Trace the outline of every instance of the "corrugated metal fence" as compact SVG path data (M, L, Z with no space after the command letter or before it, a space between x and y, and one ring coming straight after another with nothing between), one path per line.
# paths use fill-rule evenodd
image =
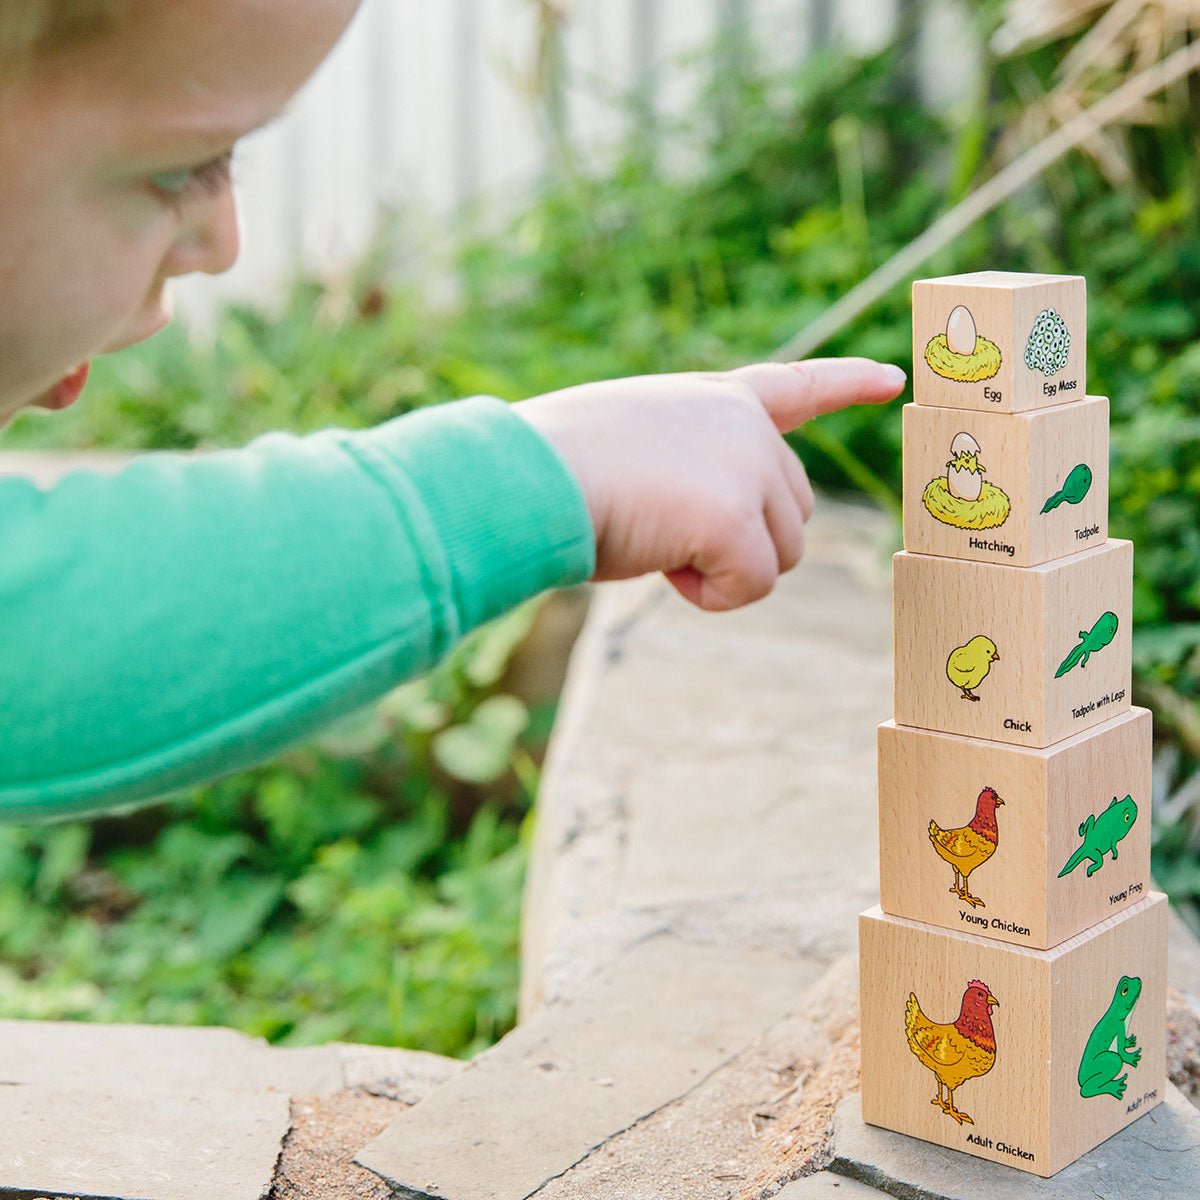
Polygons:
M558 121L577 155L600 154L623 135L629 110L619 102L637 89L663 115L686 113L704 79L695 65L714 44L778 67L801 61L812 47L839 39L862 49L880 45L892 35L904 6L920 4L925 25L945 26L956 17L955 0L367 0L341 43L280 122L243 142L235 167L243 224L243 255L234 270L219 279L195 278L175 284L176 305L200 332L222 304L235 297L272 307L299 270L334 276L361 258L387 208L398 205L432 243L471 200L485 197L497 214L546 175L553 158L546 116L546 95L558 95ZM936 91L945 73L945 55L931 44L929 78ZM555 64L561 87L546 86L547 64Z

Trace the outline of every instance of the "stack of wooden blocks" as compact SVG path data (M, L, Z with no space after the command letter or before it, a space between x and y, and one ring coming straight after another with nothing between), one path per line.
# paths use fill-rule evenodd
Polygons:
M1151 714L1131 705L1132 543L1107 538L1109 404L1105 397L1085 397L1086 287L1083 277L981 272L913 284L914 400L903 411L904 547L894 558L895 719L878 728L881 905L860 916L863 1116L868 1122L1045 1176L1052 1175L1162 1101L1165 1089L1166 897L1150 890Z

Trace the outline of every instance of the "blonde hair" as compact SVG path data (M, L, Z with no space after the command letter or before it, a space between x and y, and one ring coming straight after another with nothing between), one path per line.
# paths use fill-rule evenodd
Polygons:
M130 0L0 0L0 75L8 75L27 67L37 59L81 43L116 28L126 14Z

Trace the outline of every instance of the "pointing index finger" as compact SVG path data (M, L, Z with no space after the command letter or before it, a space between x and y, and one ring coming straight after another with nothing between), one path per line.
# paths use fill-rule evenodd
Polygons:
M759 363L737 369L728 373L752 387L780 432L786 433L813 417L840 410L854 404L877 404L892 400L901 393L908 379L902 368L859 357L812 359L790 363Z

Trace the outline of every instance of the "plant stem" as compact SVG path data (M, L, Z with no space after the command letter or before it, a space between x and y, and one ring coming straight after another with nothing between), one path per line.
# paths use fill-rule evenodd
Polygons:
M926 230L772 354L774 361L789 361L808 357L937 252L1063 156L1151 96L1163 91L1174 82L1200 69L1200 40L1185 46L1130 79L1095 104L1071 118L949 210Z

